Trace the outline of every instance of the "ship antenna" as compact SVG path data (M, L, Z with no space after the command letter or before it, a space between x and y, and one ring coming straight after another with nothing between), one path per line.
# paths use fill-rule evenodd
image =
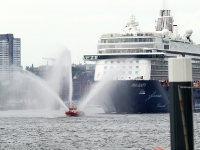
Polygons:
M133 27L137 28L137 27L139 24L139 22L136 22L135 17L136 16L132 15L130 21L131 19L130 23Z
M169 0L163 0L162 2L163 6L163 10L167 10L167 3L168 5L167 1Z
M131 24L132 25L134 26L135 22L135 16L132 15L130 19L131 21L130 20Z

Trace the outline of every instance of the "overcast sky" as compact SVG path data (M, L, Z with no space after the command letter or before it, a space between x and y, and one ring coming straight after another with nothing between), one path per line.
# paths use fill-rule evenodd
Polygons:
M0 34L12 33L17 38L21 38L21 57L23 67L33 64L35 66L44 65L48 62L41 57L52 58L56 58L59 52L63 49L68 48L71 52L73 62L76 63L83 62L82 58L83 54L96 53L97 49L97 42L102 33L114 33L121 32L125 26L131 15L135 15L136 20L139 21L139 29L146 31L154 31L155 27L155 21L159 14L159 10L163 8L162 0L0 0ZM199 26L200 18L200 0L168 0L167 4L167 8L171 10L175 22L178 26L179 33L182 35L186 29L193 28L193 33L192 38L195 43L200 43L200 24Z

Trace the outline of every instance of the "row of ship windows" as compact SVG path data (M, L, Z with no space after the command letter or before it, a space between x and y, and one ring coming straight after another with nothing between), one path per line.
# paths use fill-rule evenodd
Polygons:
M0 43L2 46L8 46L10 44L4 43ZM15 47L16 46L20 46L20 44L15 44L14 42L13 46Z
M104 69L107 69L109 67L105 66L104 65ZM110 65L110 69L113 69L115 67L111 66ZM139 66L135 66L136 69L139 69ZM121 66L117 66L116 69L119 69L120 67ZM123 69L127 68L125 67L127 66L122 66ZM132 69L132 66L129 66L129 69Z
M166 66L152 66L152 70L168 70L168 67Z
M192 70L193 73L200 73L200 72L199 68L198 70Z
M171 40L171 42L180 43L185 43L190 44L190 42L184 41Z
M1 53L0 53L1 55L4 51L4 53L8 53L8 50L3 49L5 50L0 49ZM18 54L19 53L20 55L20 50L13 51L14 54Z
M9 62L9 57L5 58L4 57L0 57L0 62Z
M125 43L121 43L123 44L106 44L98 45L97 48L100 49L104 49L119 48L136 48L141 47L150 48L154 48L154 44L152 43L147 43L149 44L144 43L146 44L142 43L143 44L137 43L138 44L134 43L127 43L129 44Z
M152 61L151 64L160 65L167 65L169 63L166 61Z
M198 60L192 60L192 63L199 63L200 65L200 61Z
M126 73L131 74L135 73L133 74L139 74L139 71L129 71ZM123 71L120 73L124 74L127 72ZM108 72L104 71L104 75L105 74Z
M101 43L117 43L132 42L155 42L155 39L153 38L118 38L114 39L101 39Z
M158 52L156 50L152 49L152 50L138 49L122 49L114 50L109 49L105 50L100 50L97 52L101 54L102 53L147 53Z
M200 68L200 65L196 65L197 68Z
M5 65L9 63L8 61L0 61L0 64L4 64Z
M13 49L16 48L21 48L21 46L17 45L13 45L12 47ZM6 48L4 47L9 48L9 45L0 45L0 47Z
M128 62L128 61L122 60L124 61L117 61L115 62L119 64L120 62L124 63ZM110 61L111 64L114 64L115 61ZM105 64L108 64L109 61L105 61ZM137 60L134 62L139 63L139 60ZM128 63L133 63L133 61L129 61L130 62Z
M198 64L192 64L192 67L195 68L200 68L200 65Z
M168 75L168 72L152 72L151 75Z
M165 77L154 77L154 76L150 78L153 80L164 80L162 81L168 80L168 77L163 76Z

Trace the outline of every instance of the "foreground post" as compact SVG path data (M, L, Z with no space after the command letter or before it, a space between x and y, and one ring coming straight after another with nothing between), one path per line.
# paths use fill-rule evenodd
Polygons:
M168 63L169 63L168 69L169 71L170 93L170 121L171 143L171 150L193 150L194 148L193 135L193 107L192 103L193 99L192 94L192 88L180 88L183 87L191 87L192 85L192 72L191 59L189 58L170 58ZM180 91L181 89L180 95L180 102L179 99L178 87ZM184 113L181 113L181 109L182 111Z

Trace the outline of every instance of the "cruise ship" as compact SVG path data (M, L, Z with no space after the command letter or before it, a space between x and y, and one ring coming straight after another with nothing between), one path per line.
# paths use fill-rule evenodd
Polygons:
M97 47L97 53L84 55L84 61L91 61L96 62L94 81L99 82L103 82L104 78L108 77L108 74L112 74L112 80L107 82L103 88L99 92L98 96L94 97L98 102L106 113L164 113L169 112L169 97L168 66L168 58L185 57L190 57L192 61L193 80L195 86L199 86L200 74L200 46L194 43L191 38L193 32L192 29L187 29L184 35L180 36L178 33L178 25L173 24L174 20L170 10L160 10L159 16L156 22L155 32L144 32L138 28L139 24L133 15L130 20L126 25L123 31L124 32L104 34L100 37ZM200 90L194 89L193 93L194 97L194 109L197 110L200 108Z

